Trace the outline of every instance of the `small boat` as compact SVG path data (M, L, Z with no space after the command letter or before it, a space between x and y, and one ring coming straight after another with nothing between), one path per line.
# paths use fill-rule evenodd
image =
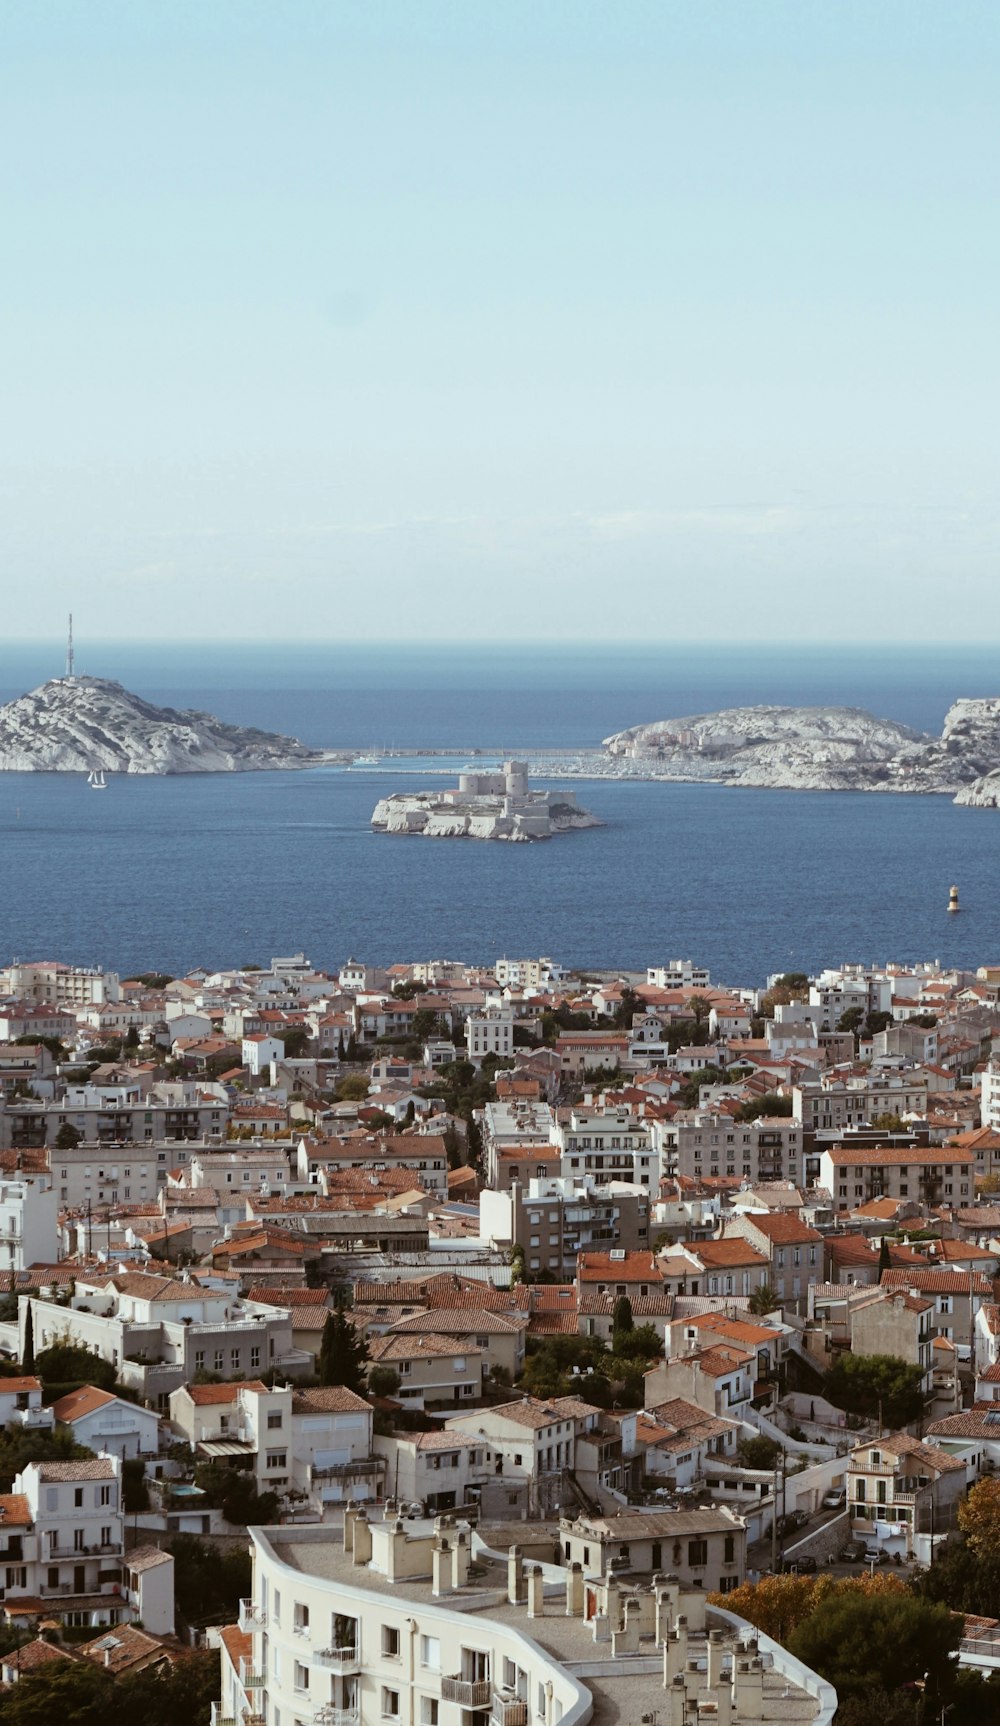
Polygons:
M93 770L89 773L87 782L90 788L102 790L107 788L106 782L103 769L97 771Z
M371 754L370 755L360 756L352 762L352 767L357 768L379 766L383 758L379 755Z

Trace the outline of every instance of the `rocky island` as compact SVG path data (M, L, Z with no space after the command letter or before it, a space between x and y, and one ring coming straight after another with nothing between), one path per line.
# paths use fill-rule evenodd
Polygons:
M202 712L156 707L112 680L76 674L52 681L0 707L0 771L94 772L151 775L301 768L319 763L325 756L295 739L255 729L228 724Z
M596 817L579 807L574 793L528 790L526 762L507 761L500 772L462 772L456 789L411 793L396 793L378 801L370 822L377 831L440 838L466 838L517 841L541 840L563 832L603 825Z
M761 788L911 792L951 795L957 803L985 807L1000 806L1000 698L963 698L948 710L940 738L854 708L746 707L637 725L606 738L601 748L636 776L708 781Z

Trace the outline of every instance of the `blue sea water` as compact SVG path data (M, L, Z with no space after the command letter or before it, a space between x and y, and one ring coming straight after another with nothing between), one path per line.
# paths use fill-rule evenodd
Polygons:
M0 832L6 887L0 913L0 956L55 957L131 970L247 963L304 947L318 964L333 964L352 952L376 962L433 955L489 960L503 952L549 952L569 965L641 965L678 955L693 957L726 980L756 982L775 969L807 969L845 959L932 958L966 966L1000 959L1000 813L959 809L943 798L749 791L703 786L571 782L606 826L531 847L373 835L367 823L379 794L414 781L398 767L389 770L112 779L104 796L90 793L81 775L0 775ZM448 646L431 647L98 646L87 643L78 654L78 668L116 677L152 700L207 710L330 746L455 748L458 765L472 748L587 747L611 730L658 717L762 701L861 705L919 728L936 729L954 696L1000 692L1000 673L989 650L901 651L889 658L855 649ZM5 699L59 671L58 650L8 646L0 650L0 697ZM944 910L953 879L967 908L959 919Z

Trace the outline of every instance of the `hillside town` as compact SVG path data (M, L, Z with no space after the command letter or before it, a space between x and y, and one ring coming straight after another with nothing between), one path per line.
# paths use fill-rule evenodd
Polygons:
M692 960L653 961L644 972L570 971L550 957L317 966L302 952L240 969L129 977L61 962L10 962L0 974L0 1696L43 1668L98 1668L119 1683L175 1682L197 1656L216 1726L554 1725L558 1722L841 1722L995 1718L1000 1694L1000 965L847 964L748 983L717 980ZM866 1623L873 1643L870 1671L846 1654ZM918 1677L906 1676L907 1635L924 1649ZM885 1668L883 1638L905 1665Z

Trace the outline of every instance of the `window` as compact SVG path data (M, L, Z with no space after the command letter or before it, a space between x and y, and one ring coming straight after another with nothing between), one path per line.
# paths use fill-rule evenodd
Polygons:
M101 1531L101 1547L110 1547L112 1544L112 1530L110 1526L102 1526Z
M240 1361L240 1353L238 1348L232 1348L230 1351L230 1356L231 1370L235 1371L239 1369Z
M708 1547L707 1538L691 1539L688 1544L688 1563L691 1568L698 1568L705 1566L708 1561Z
M221 1373L224 1369L224 1349L217 1349L214 1353L214 1370Z
M250 1364L252 1370L260 1367L260 1345L252 1345L250 1351Z
M287 1452L283 1450L281 1451L270 1451L266 1452L266 1467L269 1469L284 1469L287 1465Z
M400 1714L400 1705L399 1692L383 1685L381 1695L381 1711L383 1718L397 1719Z
M298 1691L308 1691L309 1687L309 1667L301 1662L296 1661L294 1667L294 1688Z
M724 1563L731 1564L735 1562L735 1536L731 1535L726 1535L724 1541Z
M84 1530L79 1528L74 1531L74 1551L80 1552L84 1550Z
M383 1624L381 1636L381 1647L383 1658L398 1658L400 1650L400 1637L398 1628Z
M78 1487L74 1489L74 1507L78 1508L83 1506L83 1497L84 1499L83 1489Z
M439 1703L437 1698L423 1696L421 1700L421 1711L420 1718L421 1726L439 1726Z
M440 1671L440 1639L422 1634L420 1641L420 1654L421 1666L434 1671Z
M277 1412L269 1412L267 1418L267 1426L268 1430L278 1430L282 1428L283 1422L283 1414L279 1411Z
M111 1501L111 1489L110 1485L105 1485L100 1487L99 1492L99 1504L102 1506L110 1505Z
M302 1633L308 1630L310 1621L309 1606L296 1602L293 1608L293 1626L295 1633Z

